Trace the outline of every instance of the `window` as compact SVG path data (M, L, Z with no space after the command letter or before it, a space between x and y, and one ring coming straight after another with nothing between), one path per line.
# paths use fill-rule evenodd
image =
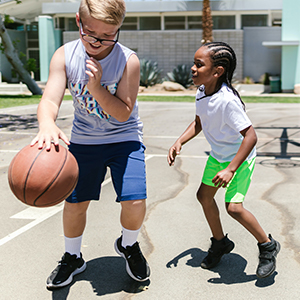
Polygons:
M140 17L140 30L160 30L161 28L161 21L160 23L161 18L159 17Z
M214 16L212 17L213 21L213 29L235 29L235 16Z
M213 24L213 29L235 29L235 17L234 15L232 16L212 16ZM188 29L202 29L202 17L200 16L189 16L187 17Z
M39 68L40 64L39 55L39 49L28 49L28 54L29 58L32 58L36 60L36 63L37 69L34 73L34 79L38 81L40 80L40 73Z
M76 23L76 19L74 18L68 18L67 20L68 22L67 26L69 27L67 27L68 29L66 30L71 31L78 31L78 27Z
M121 27L121 30L137 30L138 20L137 22L137 17L125 17L125 18Z
M282 19L274 19L272 22L272 26L277 26L281 27L282 25Z
M38 23L34 22L34 23L29 24L31 25L26 25L27 34L27 38L31 40L36 39L38 42Z
M56 28L64 30L65 28L65 18L60 17L55 19L56 23Z
M202 29L202 17L200 16L188 16L188 29Z
M164 20L165 20L165 29L168 30L178 30L185 29L185 17L183 16L166 16Z
M27 48L39 48L39 41L37 40L28 40L27 46L29 47Z
M245 27L250 26L254 27L255 26L267 26L268 15L242 15L242 28Z

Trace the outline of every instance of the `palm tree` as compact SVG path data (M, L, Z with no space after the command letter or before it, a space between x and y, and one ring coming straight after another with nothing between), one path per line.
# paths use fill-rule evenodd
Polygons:
M202 37L202 41L201 41L203 44L209 42L213 41L213 33L212 35L213 23L211 14L210 1L208 0L203 0L202 19L202 31L203 29Z

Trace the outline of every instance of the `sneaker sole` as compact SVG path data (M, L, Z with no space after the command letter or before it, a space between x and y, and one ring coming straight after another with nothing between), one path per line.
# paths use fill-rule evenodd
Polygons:
M122 252L120 252L117 246L117 241L119 240L116 240L114 246L116 253L118 254L125 259L126 265L126 270L129 276L133 279L137 281L141 282L145 281L149 279L149 277L147 277L144 279L140 279L134 276L134 275L131 271L129 265L125 256Z
M276 266L276 260L275 260L273 268L270 271L270 272L263 276L260 275L256 273L256 276L259 278L265 278L270 276L275 272ZM276 258L281 249L281 246L279 242L277 240L276 243L276 251L274 255L275 257Z
M85 271L86 267L86 263L85 261L81 268L77 268L74 272L70 274L69 278L65 281L59 284L55 285L51 284L47 284L47 288L50 289L54 289L63 287L68 285L72 282L73 278L73 276L74 276Z

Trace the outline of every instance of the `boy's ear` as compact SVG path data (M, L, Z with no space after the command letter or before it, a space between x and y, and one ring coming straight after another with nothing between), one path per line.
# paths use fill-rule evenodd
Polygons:
M221 77L224 73L225 72L224 67L220 66L216 67L215 77L216 76L217 77Z
M80 17L78 11L76 14L76 23L78 27L80 26L79 24L80 20Z

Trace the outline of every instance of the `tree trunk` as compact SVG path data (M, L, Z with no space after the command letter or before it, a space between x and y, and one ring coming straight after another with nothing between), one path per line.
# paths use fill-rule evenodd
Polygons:
M18 54L16 50L13 45L9 35L8 34L3 22L1 15L0 16L0 35L4 49L4 53L10 63L18 74L19 74L21 81L25 83L30 91L35 95L42 95L42 90L37 84L31 77L27 70L24 68L23 64L19 58Z
M202 44L213 41L213 33L212 35L213 23L211 14L210 1L208 0L203 0L202 19L202 31L203 29L202 37Z

